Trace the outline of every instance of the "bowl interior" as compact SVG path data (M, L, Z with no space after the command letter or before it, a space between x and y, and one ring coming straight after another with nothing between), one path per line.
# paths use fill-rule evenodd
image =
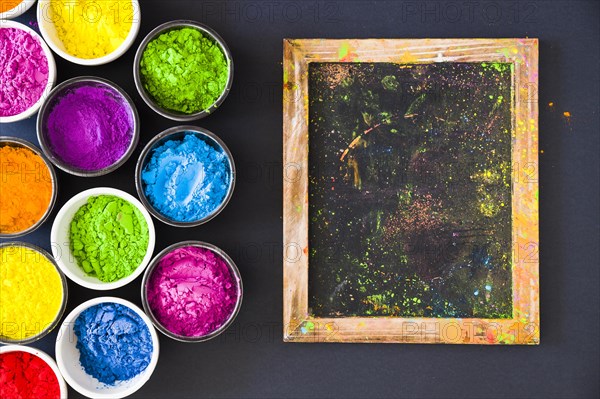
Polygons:
M52 251L57 263L65 275L77 283L88 288L100 290L105 290L114 289L125 285L137 278L144 270L150 261L154 250L155 240L155 233L153 223L150 215L139 202L132 196L119 190L104 188L98 188L85 191L77 195L67 202L58 213L53 224L51 233ZM113 195L121 198L129 202L138 208L144 217L148 226L149 234L148 246L142 262L131 275L117 281L108 283L100 280L96 277L87 275L83 269L79 266L70 249L70 224L75 214L82 206L86 204L89 198L100 195Z
M100 65L114 60L127 51L134 41L139 31L140 25L140 11L139 2L136 0L131 1L132 9L119 9L119 15L131 19L132 25L128 35L121 45L111 53L98 58L88 59L77 57L67 52L64 44L58 35L55 22L60 16L55 15L50 6L51 0L38 0L37 18L40 30L49 46L60 56L65 59L72 62L83 65ZM106 11L114 15L115 10L114 6L107 3L106 7L113 7ZM93 6L102 10L103 2L98 2Z
M224 41L211 29L200 24L190 21L176 21L160 26L150 33L141 44L135 59L136 76L139 80L138 89L145 102L157 111L168 117L181 121L198 119L200 117L208 114L220 104L222 103L231 88L233 68L232 58L229 50ZM201 110L191 114L165 108L158 104L144 86L144 79L140 71L140 64L143 54L149 43L161 35L168 32L181 29L186 27L198 30L208 39L217 45L224 55L227 61L228 69L227 84L217 99L207 109Z
M121 398L129 395L138 390L150 378L157 364L159 353L159 343L157 334L148 318L140 309L129 302L118 298L104 297L88 301L74 309L64 320L56 340L56 357L59 368L67 382L77 391L89 397L100 398ZM78 341L73 329L75 321L84 310L100 303L118 303L132 309L142 318L150 332L153 344L153 350L150 363L142 373L127 381L117 381L115 385L108 385L101 382L87 373L79 361L80 353L76 346Z
M177 225L189 225L196 224L201 221L208 220L220 211L229 200L233 191L235 168L233 164L232 156L228 149L221 144L211 136L202 132L189 129L183 129L177 131L169 132L165 132L164 136L158 138L147 148L143 151L138 168L138 174L137 179L139 183L139 191L140 197L145 206L152 210L153 214L163 221ZM210 214L203 218L193 221L183 222L174 220L164 215L157 209L152 204L147 197L145 192L146 186L143 182L142 178L142 174L145 168L151 159L156 148L160 147L166 142L175 140L180 141L189 134L193 134L213 148L222 152L227 156L229 171L229 186L228 191L220 205Z
M116 88L107 82L93 78L76 78L72 80L64 82L55 88L51 93L42 107L38 116L38 138L42 147L50 161L63 170L79 176L96 176L108 173L114 170L126 161L130 156L138 142L138 133L139 125L137 113L129 98L124 95ZM60 101L67 95L82 87L92 87L105 88L115 101L122 104L127 110L133 123L130 133L131 139L128 148L120 158L113 164L101 169L95 170L88 170L79 168L66 162L56 154L52 147L48 138L48 119L53 110Z

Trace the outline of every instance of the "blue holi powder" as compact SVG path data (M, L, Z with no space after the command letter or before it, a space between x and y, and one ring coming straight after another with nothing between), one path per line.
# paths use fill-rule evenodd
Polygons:
M188 132L182 140L171 140L164 143L153 150L150 160L142 171L142 179L145 195L152 206L160 213L170 219L179 222L194 222L209 216L221 205L227 195L231 182L231 172L227 155L220 146L213 147L193 133Z
M128 307L114 303L102 303L86 309L79 315L74 324L74 332L78 339L76 346L80 353L80 362L86 372L103 383L113 385L117 381L124 381L132 379L144 371L150 363L153 350L152 338L148 327L138 314Z

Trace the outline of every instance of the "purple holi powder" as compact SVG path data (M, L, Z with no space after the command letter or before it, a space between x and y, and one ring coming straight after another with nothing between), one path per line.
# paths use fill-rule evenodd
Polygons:
M148 304L155 318L168 330L178 335L188 337L202 337L220 328L231 316L235 308L239 294L239 283L227 264L222 257L211 250L192 246L174 249L163 257L153 271L146 285Z
M47 85L49 75L48 60L38 39L22 29L10 28L0 28L0 83L0 116L5 117L17 115L32 107L41 97Z
M49 146L55 156L71 166L87 171L101 170L118 162L126 152L132 140L134 128L134 119L133 114L126 100L115 90L100 83L88 83L83 86L67 89L66 93L60 94L46 121L46 135Z

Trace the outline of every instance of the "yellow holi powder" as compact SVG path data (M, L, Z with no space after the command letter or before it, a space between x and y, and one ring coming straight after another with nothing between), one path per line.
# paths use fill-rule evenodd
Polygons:
M107 0L103 1L91 0L50 0L50 17L56 28L57 35L64 45L66 52L79 58L88 59L100 58L116 50L125 40L131 30L134 10L131 0Z
M55 319L61 308L63 296L63 288L61 278L54 265L44 256L40 252L21 246L10 246L0 247L0 337L11 340L23 340L39 334L47 328Z

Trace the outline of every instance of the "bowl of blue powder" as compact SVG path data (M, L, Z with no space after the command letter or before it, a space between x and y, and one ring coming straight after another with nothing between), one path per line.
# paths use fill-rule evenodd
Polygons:
M100 297L85 302L74 309L64 320L56 341L56 358L59 369L65 380L75 390L86 397L118 399L128 396L139 390L150 378L157 364L159 353L159 343L157 334L150 320L140 308L128 301L114 297Z
M169 129L157 135L146 145L141 154L136 167L136 188L141 201L151 214L164 223L179 227L194 227L207 222L215 217L225 208L233 193L235 182L235 166L231 152L220 138L206 129L190 126L181 126Z

